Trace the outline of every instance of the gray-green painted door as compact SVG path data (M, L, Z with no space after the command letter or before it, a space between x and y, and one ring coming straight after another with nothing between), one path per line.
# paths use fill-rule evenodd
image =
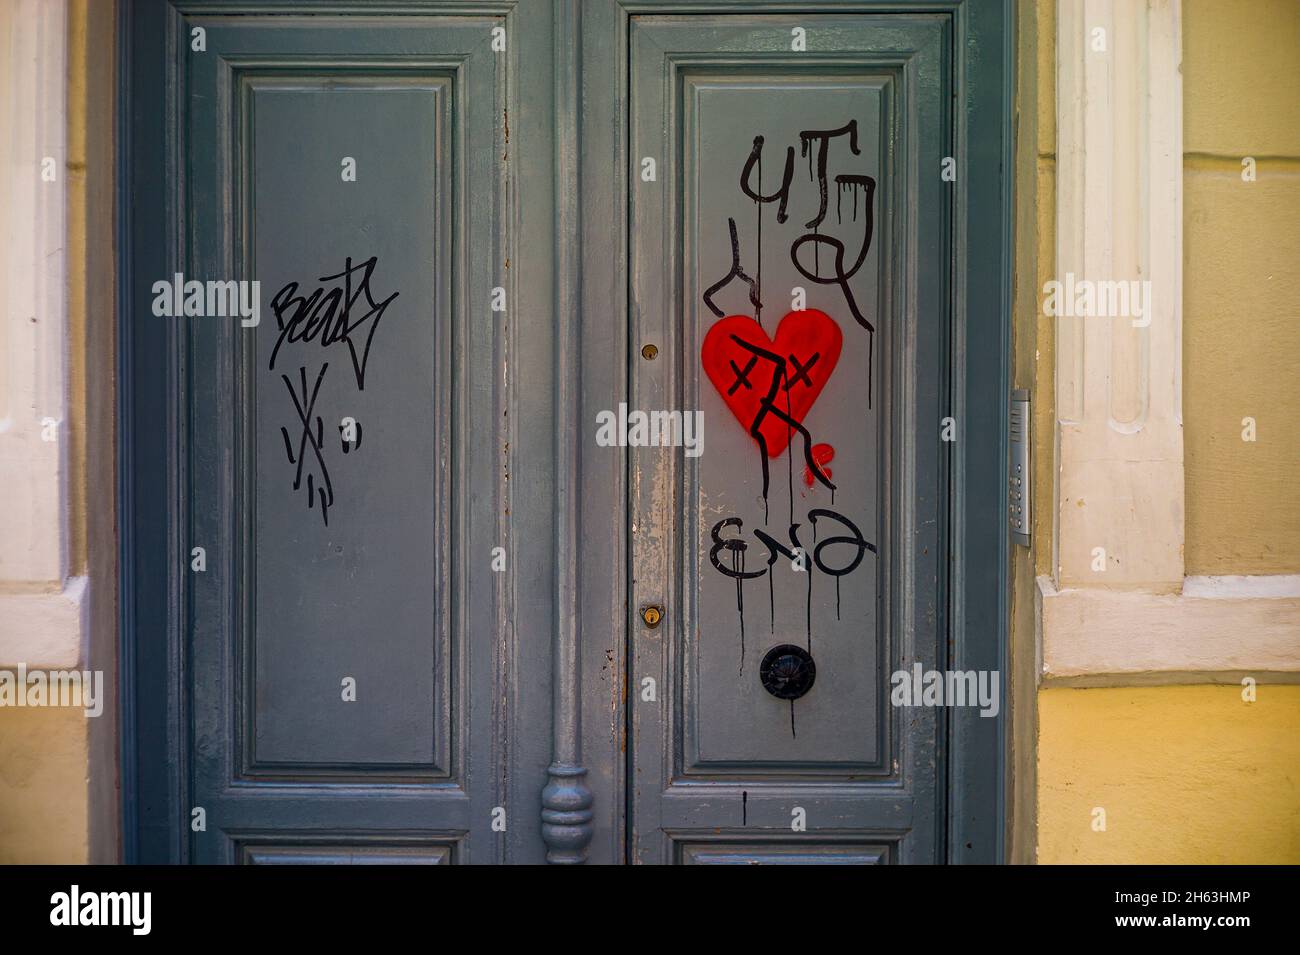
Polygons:
M941 666L939 619L946 480L939 439L951 261L949 192L939 173L949 145L951 38L945 17L738 14L725 16L633 17L630 29L630 315L633 343L656 343L656 360L633 359L630 408L700 410L705 440L692 454L651 447L631 449L632 607L663 606L666 622L652 630L637 614L631 618L632 738L630 809L633 859L646 862L884 862L933 860L938 850L943 788L939 720L934 709L897 710L889 704L892 672Z
M1005 186L1005 10L999 0L888 4L844 0L798 13L767 0L406 0L392 4L226 0L142 0L121 6L124 75L121 299L124 720L128 857L150 862L890 862L997 857L999 720L889 705L890 673L914 666L998 666L1004 610ZM598 443L596 419L618 408L703 414L702 452ZM260 320L151 314L154 282L259 281ZM965 443L942 445L941 420L958 418ZM667 615L651 629L639 612L652 604Z
M175 691L177 799L184 832L174 854L196 861L467 862L540 861L544 851L537 800L549 755L550 500L550 334L545 321L517 330L531 282L544 300L550 275L550 103L548 11L498 5L467 13L430 7L418 16L361 17L339 5L320 16L292 17L273 6L227 17L219 4L145 5L133 10L140 36L168 45L170 58L139 52L141 62L162 63L170 122L138 147L141 162L171 156L155 186L171 205L135 261L136 280L254 281L261 322L209 315L148 316L135 334L166 338L162 387L168 407L169 493L176 531L170 654ZM510 150L536 150L541 157L522 178ZM510 467L530 472L530 484L515 492ZM517 198L525 187L537 206L523 213Z

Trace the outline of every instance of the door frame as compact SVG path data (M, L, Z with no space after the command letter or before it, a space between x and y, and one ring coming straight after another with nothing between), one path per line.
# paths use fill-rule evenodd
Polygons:
M799 4L783 0L588 0L580 10L581 69L618 82L587 84L575 148L581 168L614 169L613 176L573 179L573 192L562 196L579 222L581 255L561 277L561 284L578 283L581 307L559 312L567 346L579 349L576 425L594 421L597 413L628 400L636 359L630 335L627 228L631 165L628 37L631 17L640 14L708 15L926 12L951 18L954 100L952 137L958 162L953 201L952 334L948 347L951 376L947 407L958 423L959 440L950 445L948 602L945 621L950 669L997 671L1001 698L996 718L982 718L972 707L947 708L940 740L946 754L946 820L939 838L943 862L994 863L1005 859L1008 672L1009 535L1006 523L1012 264L1014 13L1011 0L839 0ZM579 730L580 751L609 767L588 777L598 811L592 835L597 846L614 842L625 857L627 768L622 746L632 746L627 716L631 690L627 671L634 608L629 606L630 544L625 523L609 522L609 513L629 513L629 457L622 448L578 458L579 478L572 492L580 528L579 590L574 607L601 612L577 617L579 656L584 669L598 669L608 663L624 677L615 687L585 680ZM620 715L619 733L610 734L611 713ZM992 131L977 140L972 129ZM612 222L619 241L608 241Z
M627 455L623 449L597 456L582 453L590 421L628 396L632 353L627 324L627 295L625 242L608 242L608 223L626 224L628 91L626 30L632 14L928 12L952 18L957 176L954 184L952 390L948 402L963 439L951 446L951 549L948 618L950 668L996 670L1002 677L999 715L987 720L970 707L946 710L947 817L944 862L995 862L1004 859L1008 655L1009 537L1004 519L1007 470L1012 239L1013 0L744 0L552 0L554 92L554 286L544 305L552 308L555 432L552 485L556 534L551 621L553 758L539 795L541 831L553 862L626 860L626 672L629 631L627 540L624 522L608 516L627 513ZM137 82L136 45L155 42L159 65L173 31L135 17L132 4L120 4L118 26L118 347L119 669L123 861L185 860L188 793L183 687L184 645L174 638L182 609L166 586L172 555L186 552L177 500L175 450L156 439L177 427L165 397L175 393L165 336L136 337L133 322L142 276L171 274L160 261L151 268L138 257L154 253L140 223L174 223L176 211L158 173L175 165L175 157L138 155L131 145L173 115L174 89ZM609 99L619 120L613 129L583 122L595 102ZM382 10L481 8L464 2L383 4ZM580 171L611 161L614 176L584 181ZM603 69L618 79L614 84L583 81ZM137 501L166 502L162 514L135 506ZM611 45L604 30L622 31L624 43ZM976 141L971 129L998 131ZM506 0L483 6L514 7Z

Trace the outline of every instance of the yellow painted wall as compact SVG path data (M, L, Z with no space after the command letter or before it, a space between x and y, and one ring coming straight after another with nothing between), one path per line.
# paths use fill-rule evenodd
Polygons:
M83 863L88 861L89 831L87 774L88 770L89 721L80 708L24 708L0 707L0 864L28 863Z
M1300 574L1300 430L1295 423L1300 407L1300 183L1300 3L1295 0L1183 0L1184 157L1184 401L1186 480L1185 558L1187 574ZM1243 417L1254 417L1259 438L1252 444L1241 439ZM1257 182L1242 182L1242 157L1257 159Z
M1055 0L1028 0L1015 5L1016 61L1014 222L1016 234L1013 283L1012 386L1031 390L1035 435L1051 435L1054 423L1053 354L1053 320L1042 315L1041 288L1050 279L1054 264L1055 130L1054 68ZM1054 474L1050 442L1035 456L1031 477L1034 500L1033 552L1015 546L1010 555L1012 576L1009 693L1011 730L1006 859L1017 864L1032 862L1035 850L1037 673L1037 631L1035 623L1035 574L1051 572L1052 508L1041 503L1052 499Z
M1255 703L1242 702L1240 686L1197 686L1046 689L1039 694L1039 863L1300 863L1300 686L1262 685ZM1106 809L1106 832L1092 831L1093 807Z

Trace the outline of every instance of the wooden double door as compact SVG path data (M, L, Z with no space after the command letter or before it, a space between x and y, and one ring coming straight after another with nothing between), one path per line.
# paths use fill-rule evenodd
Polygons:
M158 2L122 4L121 295L124 739L127 857L149 862L893 862L995 860L1001 851L1001 721L954 709L894 706L890 689L900 671L1000 668L1005 619L1007 14L1001 3L900 5L541 0L395 4Z

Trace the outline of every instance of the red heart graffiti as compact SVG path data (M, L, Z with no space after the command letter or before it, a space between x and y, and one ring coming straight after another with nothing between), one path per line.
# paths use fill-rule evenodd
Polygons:
M790 312L779 322L774 339L752 318L744 315L730 315L713 323L702 344L701 361L706 374L747 433L752 433L753 424L762 415L758 428L770 458L778 457L785 449L795 431L772 411L781 411L800 424L814 404L836 366L842 348L842 332L834 320L817 309ZM763 401L771 395L771 410L763 415Z

